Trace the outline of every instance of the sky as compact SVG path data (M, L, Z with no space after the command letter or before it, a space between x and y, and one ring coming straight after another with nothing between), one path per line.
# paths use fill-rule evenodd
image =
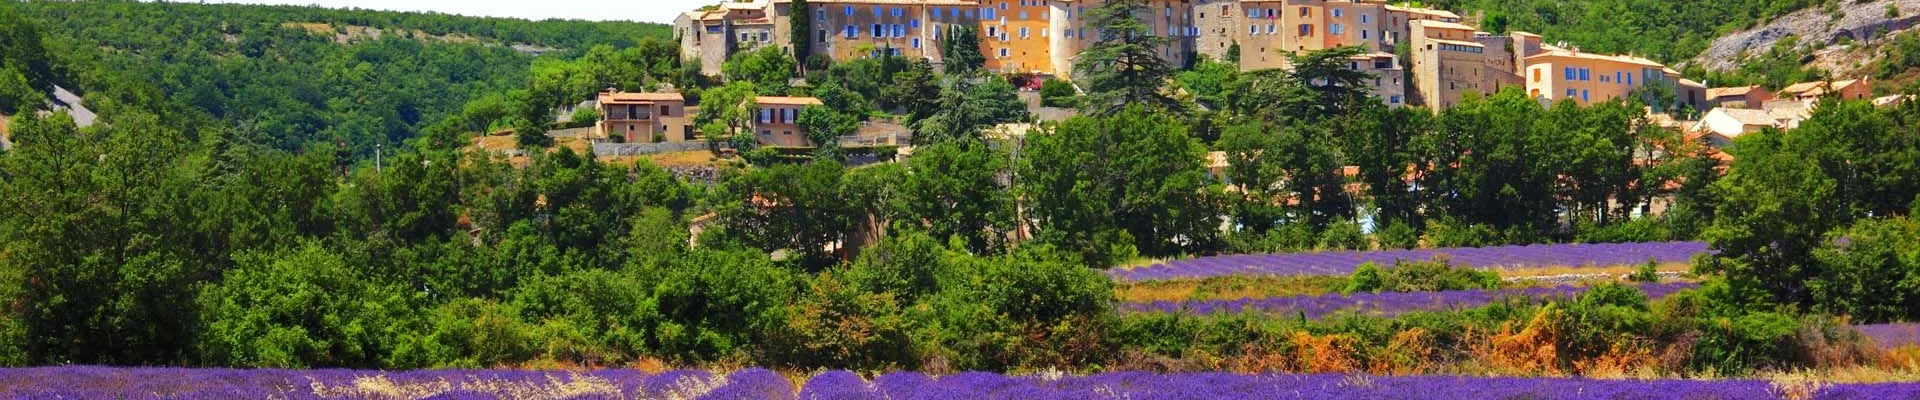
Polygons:
M471 16L508 17L539 20L551 18L578 19L601 21L633 21L669 24L681 13L704 5L717 4L720 0L200 0L206 3L231 3L318 6L334 8L354 8L405 11L428 11ZM187 3L194 0L177 0Z

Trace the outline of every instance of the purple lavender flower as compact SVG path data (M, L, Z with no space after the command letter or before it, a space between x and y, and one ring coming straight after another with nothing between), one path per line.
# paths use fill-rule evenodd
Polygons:
M1507 299L1521 299L1531 301L1571 298L1587 291L1588 287L1566 286L1517 288L1516 289L1427 292L1400 292L1339 294L1224 300L1136 302L1119 305L1121 312L1183 312L1195 314L1233 314L1250 312L1289 315L1303 315L1308 318L1319 318L1338 312L1350 312L1388 316L1417 311L1455 310L1483 306ZM1652 299L1659 299L1685 289L1698 288L1696 283L1646 283L1638 287Z
M1333 252L1255 255L1232 255L1181 260L1135 268L1110 270L1107 274L1117 281L1142 281L1208 278L1226 276L1256 276L1347 275L1361 264L1372 262L1381 265L1391 265L1398 261L1418 262L1444 258L1455 265L1486 269L1534 268L1547 267L1605 267L1643 264L1650 259L1663 264L1688 262L1696 255L1711 252L1707 244L1700 242L1675 242L1667 243L1581 244L1541 245L1415 250L1391 250L1360 252L1339 251Z

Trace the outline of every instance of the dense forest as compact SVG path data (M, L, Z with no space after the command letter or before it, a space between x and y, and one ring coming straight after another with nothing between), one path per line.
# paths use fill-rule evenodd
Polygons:
M0 4L5 50L44 48L46 56L3 59L25 84L70 83L101 111L101 123L81 128L65 113L17 112L9 125L17 147L0 160L0 365L80 364L368 368L602 366L650 363L876 370L1194 370L1561 375L1635 366L1659 374L1724 376L1872 363L1845 323L1920 319L1920 247L1912 246L1920 197L1920 106L1827 102L1798 129L1747 134L1729 148L1730 164L1627 102L1544 105L1516 90L1471 97L1445 112L1387 108L1358 89L1367 76L1342 67L1358 48L1299 54L1292 70L1241 72L1209 62L1182 71L1160 59L1151 35L1102 35L1083 61L1083 96L1053 96L1082 114L1009 140L984 133L999 123L1029 120L1008 77L890 58L831 63L770 51L746 52L729 61L721 83L690 76L670 51L638 25L593 26L283 8L102 2ZM1654 302L1629 285L1604 285L1578 298L1386 317L1345 313L1318 320L1268 315L1124 314L1115 310L1116 284L1099 271L1149 260L1219 254L1569 242L1697 240L1719 250L1694 265L1704 287ZM837 149L783 155L745 145L717 182L690 182L652 164L610 164L561 148L534 152L522 168L493 153L465 151L469 134L513 127L534 147L551 110L603 87L644 88L665 83L714 105L757 94L809 94L831 105L802 111L801 122L829 132L873 116L904 119L915 133L915 151L903 161L850 167ZM333 18L397 29L416 24L467 30L568 49L536 57L488 44L388 38L342 44L278 23ZM1442 264L1379 267L1311 284L1370 291L1497 287L1495 279ZM705 107L698 118L710 140L729 142L748 115L737 107ZM182 32L103 48L83 45L79 27ZM1101 26L1136 26L1137 1L1113 1L1091 14ZM573 28L606 33L605 41L561 42ZM1226 152L1225 172L1208 171L1207 151ZM86 15L128 19L108 26L74 23ZM374 165L361 154L376 143L392 151ZM229 40L216 26L244 26Z
M548 58L571 59L597 46L672 48L666 26L631 23L546 22L409 13L337 10L304 7L244 6L118 1L50 1L7 4L8 30L37 29L44 34L44 51L8 51L9 57L36 57L45 61L20 63L28 81L43 90L57 84L85 96L87 107L106 115L125 109L145 110L196 142L217 131L233 140L289 150L323 144L356 158L370 157L376 145L394 146L421 133L484 94L501 95L509 89L529 87L529 66ZM529 49L544 51L546 57L535 57Z

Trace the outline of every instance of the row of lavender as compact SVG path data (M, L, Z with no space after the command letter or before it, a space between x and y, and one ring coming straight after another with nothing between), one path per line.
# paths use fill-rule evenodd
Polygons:
M1643 264L1650 259L1662 264L1687 262L1696 255L1709 252L1708 244L1698 242L1672 242L1665 243L1573 244L1434 249L1217 256L1174 261L1142 267L1109 271L1109 275L1118 281L1146 281L1260 275L1278 276L1333 275L1349 274L1360 265L1369 262L1389 266L1396 261L1422 261L1444 259L1456 265L1487 269L1558 267L1601 267Z
M1861 325L1854 327L1862 334L1872 339L1883 348L1893 348L1913 346L1920 346L1920 323L1891 323L1889 324Z
M1920 384L1878 384L1780 388L1770 382L1754 380L1595 380L1564 378L1388 377L1349 375L1240 375L1224 373L1163 374L1122 372L1085 376L1015 376L971 372L937 378L913 372L890 373L868 380L847 371L816 374L798 387L782 375L763 369L744 369L726 375L684 370L649 375L631 370L571 372L445 370L406 372L327 370L316 371L71 367L0 370L0 397L19 399L340 399L344 398L427 399L968 399L1425 399L1429 398L1494 399L1670 399L1706 400L1785 399L1787 393L1812 392L1812 400L1896 399L1920 398Z
M1551 286L1493 290L1475 290L1432 292L1396 292L1378 293L1362 292L1349 295L1335 294L1228 300L1129 302L1118 307L1123 312L1144 312L1208 314L1252 312L1291 315L1303 315L1308 318L1318 318L1341 311L1388 316L1417 311L1454 310L1481 306L1509 298L1532 300L1567 299L1588 291L1588 286ZM1672 283L1644 283L1637 286L1652 299L1663 298L1685 289L1697 288L1697 284L1676 282Z

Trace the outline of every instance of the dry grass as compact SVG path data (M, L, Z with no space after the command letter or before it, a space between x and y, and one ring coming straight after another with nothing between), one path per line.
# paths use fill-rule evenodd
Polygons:
M485 135L480 135L472 138L467 151L479 151L494 154L502 153L520 148L516 137L510 133L496 133ZM578 154L588 155L592 154L592 144L589 140L577 138L555 138L555 144L547 150L551 152L563 149L569 149ZM531 159L526 155L511 156L507 161L515 168L523 168L531 164Z
M300 29L316 35L334 35L336 32L332 25L325 23L313 23L291 22L286 22L281 24L282 27L289 28Z
M1330 293L1335 286L1344 284L1345 276L1303 276L1299 277L1227 277L1193 280L1156 281L1116 284L1115 295L1120 301L1133 302L1207 300L1227 300L1249 298L1264 298L1307 295L1316 296Z
M599 157L600 161L608 164L624 166L631 166L643 159L656 166L664 168L671 167L696 167L711 166L720 160L709 151L703 150L696 151L674 152L655 154L643 156L625 156Z

